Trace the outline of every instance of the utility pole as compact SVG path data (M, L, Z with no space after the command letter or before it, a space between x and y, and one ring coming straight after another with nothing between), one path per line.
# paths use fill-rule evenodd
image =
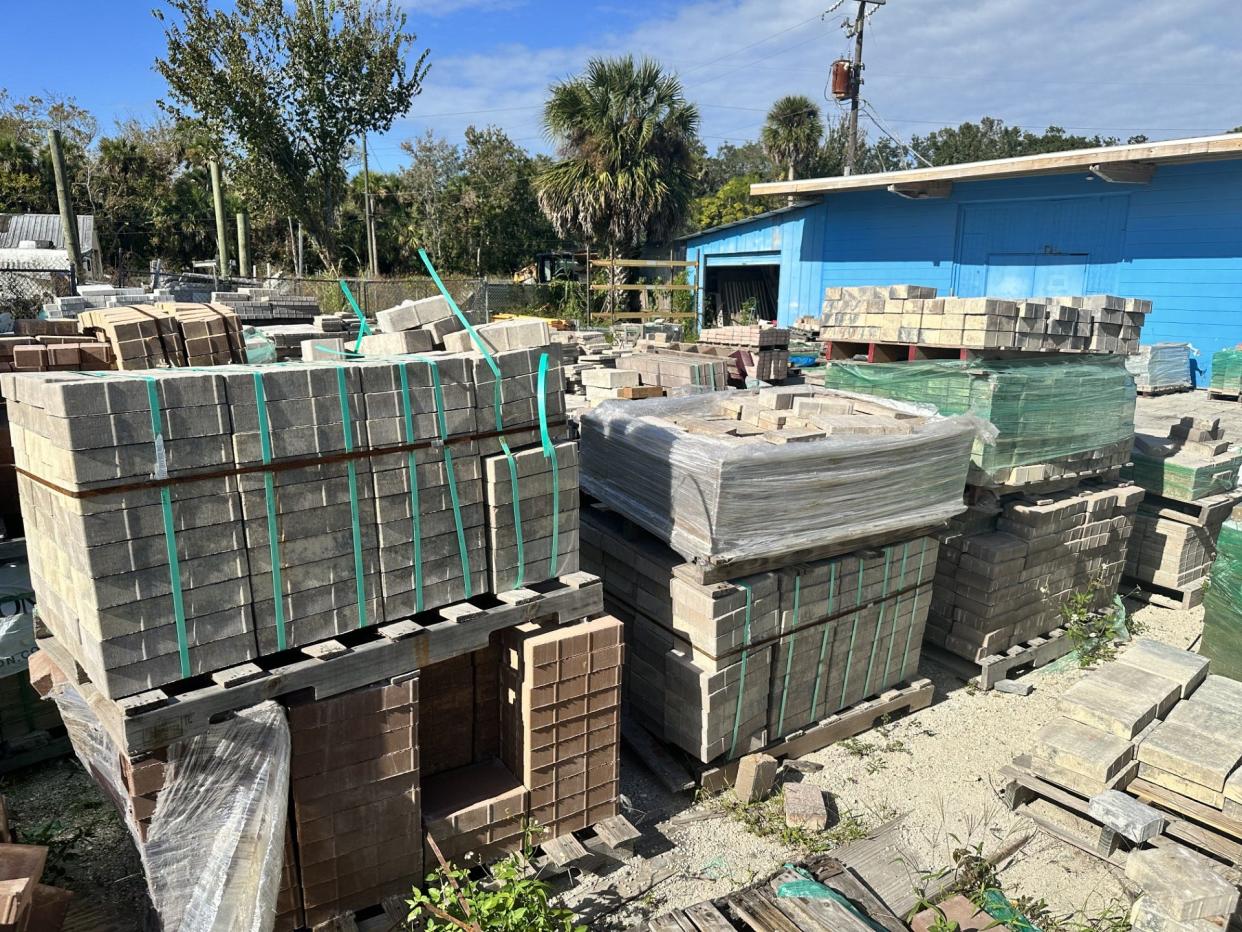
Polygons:
M249 277L251 272L250 253L250 234L248 213L243 210L236 214L238 246L238 256L239 276L244 277Z
M364 193L364 206L365 226L369 273L371 277L377 277L377 260L374 234L372 205L369 184L369 168L367 144L367 137L365 132L362 136L362 150Z
M848 139L844 172L845 176L853 174L856 167L858 134L858 118L863 65L862 61L864 30L866 18L866 7L868 3L878 6L885 4L885 0L859 0L857 14L852 24L846 21L847 34L855 40L851 71L850 100L851 104L848 128Z
M74 211L62 152L60 131L51 128L48 132L48 141L53 169L64 242L68 258L76 280L80 283L83 277L83 266L76 219Z
M229 261L227 231L224 209L223 185L219 163L214 159L209 162L217 235L219 276L227 278L229 272Z

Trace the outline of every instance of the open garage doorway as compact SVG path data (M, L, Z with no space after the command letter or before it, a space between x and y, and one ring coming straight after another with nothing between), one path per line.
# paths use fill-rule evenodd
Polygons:
M779 264L717 265L709 257L706 270L704 288L704 310L703 321L705 326L733 324L746 319L776 321L778 314Z

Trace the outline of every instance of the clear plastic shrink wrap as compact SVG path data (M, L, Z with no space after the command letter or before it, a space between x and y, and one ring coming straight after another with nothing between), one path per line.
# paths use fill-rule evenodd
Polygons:
M289 788L290 736L284 709L270 700L244 710L200 735L169 746L163 785L144 841L129 808L120 765L120 751L82 695L72 685L61 683L50 694L58 706L78 757L119 806L133 835L143 863L152 901L166 932L271 932L283 861Z
M963 510L963 492L976 432L988 426L970 416L941 417L932 408L844 392L823 392L808 388L803 394L821 398L851 399L892 413L888 419L899 428L894 433L842 433L796 442L763 442L762 438L692 433L676 422L676 418L714 417L722 403L755 399L755 392L730 392L681 398L605 403L581 417L582 485L585 491L661 538L688 560L724 564L747 559L777 557L809 548L827 547L920 529L945 521Z

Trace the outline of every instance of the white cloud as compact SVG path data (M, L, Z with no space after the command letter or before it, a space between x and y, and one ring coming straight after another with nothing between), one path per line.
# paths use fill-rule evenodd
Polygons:
M1242 18L1235 16L1230 0L1190 0L1177 4L1101 0L1076 4L1029 0L891 0L870 19L865 36L865 97L890 126L904 136L987 115L1039 129L1054 123L1076 133L1126 136L1141 132L1159 138L1217 132L1242 123L1242 101L1226 77L1242 72ZM590 55L634 52L650 55L681 74L689 96L702 110L704 139L711 148L726 138L737 141L754 137L771 102L785 93L803 93L822 101L828 64L851 46L839 25L853 2L820 21L827 0L699 0L633 25L632 17L609 16L624 27L585 43L536 47L519 40L462 56L436 58L427 85L411 113L395 127L390 140L413 136L428 127L456 139L468 124L498 124L526 146L546 150L538 118L550 82L579 71ZM527 35L530 10L513 14L513 37ZM446 0L460 8L481 0Z

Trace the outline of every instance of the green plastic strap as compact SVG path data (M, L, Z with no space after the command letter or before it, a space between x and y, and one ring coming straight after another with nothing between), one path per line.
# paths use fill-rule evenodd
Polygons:
M783 883L778 888L776 894L778 898L791 898L831 900L857 918L859 922L877 932L887 932L886 928L861 911L847 898L837 891L819 882L806 869L786 863L784 867L800 876L801 880Z
M455 477L455 468L452 455L447 443L449 437L443 397L443 390L437 361L433 358L420 355L414 355L410 358L428 365L433 383L437 422L441 441L444 445L443 456L453 512L464 581L464 594L467 599L472 596L472 577L458 490Z
M284 651L287 646L283 596L282 565L274 487L274 473L270 470L264 470L264 483L267 526L271 564L272 587L276 627L277 650ZM261 371L253 371L253 380L263 465L270 465L273 459L270 432L270 425L266 403L265 389Z
M735 757L740 725L748 661L748 650L751 639L751 627L753 592L749 584L736 580L733 584L742 589L746 594L744 618L743 645L737 701L735 707L735 717L729 755L730 759Z
M192 674L189 659L183 589L181 581L179 558L177 551L170 489L166 484L160 487L161 508L166 549L169 560L170 581L181 674L184 679ZM167 479L167 467L162 424L162 415L156 388L156 379L151 376L138 376L146 383L155 455L155 479ZM122 377L119 373L92 371L79 374L102 379Z
M368 624L367 617L366 590L361 540L361 529L356 462L352 458L346 461L350 497L352 540L353 544L356 591L358 606L359 628L364 627ZM354 453L352 421L346 381L346 368L339 365L336 369L338 391L342 420L343 439L346 453Z
M787 650L787 661L783 680L780 706L778 718L778 737L784 737L784 721L792 663L796 641L799 621L800 591L801 573L796 573L795 578L795 583L793 601L793 628Z
M928 546L925 539L920 558L913 601L911 611L911 619L903 652L901 668L904 674L907 665L910 649L913 642L914 626L917 615L919 595L918 588L922 582Z
M862 600L863 581L865 570L865 562L860 555L858 562L858 582L855 597L855 607L853 623L846 661L845 672L843 678L841 698L841 706L844 707L849 683L849 676L852 665L858 630Z
M1039 928L1032 923L1029 918L1018 909L1001 890L994 888L987 888L984 892L982 905L985 912L996 921L1000 928L1014 932L1042 932Z
M188 651L187 626L184 599L176 541L170 487L164 484L160 489L161 506L173 601L175 629L177 638L181 674L184 679L192 674ZM156 452L156 477L167 478L167 467L164 447L162 417L154 376L142 376L147 388L152 430Z
M422 562L421 513L419 496L417 464L415 452L411 449L407 454L407 467L410 489L412 543L412 563L415 591L415 612L423 611L424 602ZM404 363L397 366L400 378L405 442L413 445L416 435L410 396L410 388L407 367ZM439 407L437 396L437 412Z
M811 706L812 717L817 717L818 704L830 635L833 628L832 619L837 579L838 562L834 561L831 565L827 604L827 615L830 620L824 622Z
M550 462L552 473L552 519L551 548L548 575L554 577L558 575L559 523L560 512L559 501L559 468L557 452L551 440L548 427L546 397L546 383L549 361L548 353L542 353L540 359L538 374L538 392L537 403L543 453L545 458Z
M889 578L892 565L891 554L886 554L884 560L884 574L882 584L882 591L875 634L868 662L867 675L864 686L864 696L871 695L871 687L874 665L882 633L887 604Z
M453 313L463 325L476 349L482 354L494 376L494 393L493 404L496 429L499 433L498 442L507 460L513 499L513 508L517 555L517 569L513 588L521 588L525 579L525 543L522 533L519 486L516 465L513 454L503 433L503 421L501 403L501 370L492 353L474 327L460 309L438 274L425 249L420 247L419 255L430 276Z
M900 618L899 609L902 595L898 594L894 602L893 610L894 626L894 637L890 639L886 656L884 671L884 680L887 684L896 638L896 622ZM909 540L903 543L901 567L899 571L898 590L903 589L905 585L909 546Z
M360 327L358 336L355 342L354 352L357 352L363 337L371 333L370 329L365 316L348 285L344 279L340 279L339 284L346 298L360 322Z

